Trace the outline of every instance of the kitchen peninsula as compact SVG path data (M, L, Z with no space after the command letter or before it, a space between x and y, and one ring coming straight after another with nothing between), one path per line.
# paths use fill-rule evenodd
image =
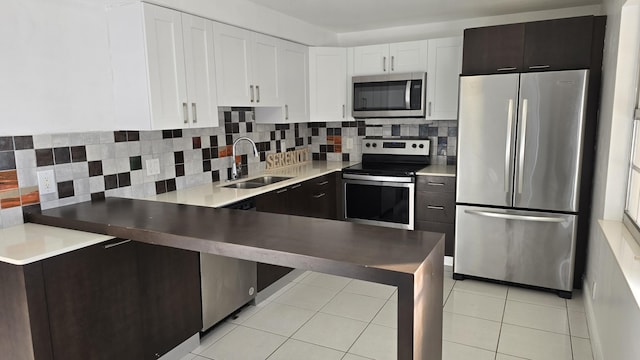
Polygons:
M310 270L391 285L398 286L398 359L440 359L442 350L442 295L444 238L442 234L374 227L346 222L224 209L119 198L108 198L102 201L82 203L28 214L28 220L36 223L92 232L158 245Z

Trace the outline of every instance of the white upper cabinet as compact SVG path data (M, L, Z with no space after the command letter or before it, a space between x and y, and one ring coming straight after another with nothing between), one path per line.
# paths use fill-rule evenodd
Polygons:
M427 99L427 120L456 120L458 109L458 92L459 76L461 72L462 60L462 37L453 37L451 38L432 39L428 41Z
M277 64L277 70L273 73L278 74L277 83L274 87L279 90L279 97L274 100L278 102L274 106L261 103L255 106L255 120L259 123L299 123L309 121L309 98L308 81L309 77L308 66L308 47L283 40L279 40L277 44L278 49Z
M361 46L354 48L354 71L353 75L370 75L390 73L419 72L427 71L427 51L428 45L426 40L422 41L416 41L388 44Z
M278 81L278 59L279 55L278 46L278 39L239 28L222 24L216 23L214 27L215 38L216 70L218 77L218 83L219 105L224 106L275 106L280 104L281 92Z
M109 30L114 80L114 92L116 120L119 129L138 129L142 130L213 126L218 126L215 68L213 53L213 27L211 21L152 5L139 3L112 8L109 13Z
M313 47L309 49L309 88L310 110L310 121L345 121L347 118L347 110L346 106L348 85L347 70L347 48L319 47Z

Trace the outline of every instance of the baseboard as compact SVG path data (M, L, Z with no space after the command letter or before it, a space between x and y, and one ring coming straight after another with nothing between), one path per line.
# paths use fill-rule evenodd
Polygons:
M596 323L596 319L595 314L593 307L593 303L591 295L592 294L592 290L589 283L586 278L583 281L583 287L582 291L587 320L587 323L589 331L591 347L594 360L605 360L603 356L602 351L600 340L600 337Z
M200 334L196 333L182 343L177 346L161 357L160 356L159 360L180 360L184 358L188 354L192 351L196 349L200 344Z
M453 267L453 257L451 256L445 256L444 259L444 266Z

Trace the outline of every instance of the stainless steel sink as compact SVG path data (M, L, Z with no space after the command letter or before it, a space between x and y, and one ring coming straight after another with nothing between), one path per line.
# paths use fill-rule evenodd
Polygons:
M226 185L223 187L229 188L244 189L248 189L257 188L275 183L286 180L292 177L270 176L263 176L258 178L249 179L239 182L232 184Z

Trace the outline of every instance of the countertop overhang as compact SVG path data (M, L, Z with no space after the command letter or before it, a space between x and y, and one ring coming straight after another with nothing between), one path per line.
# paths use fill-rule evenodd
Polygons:
M108 198L102 201L82 203L26 214L27 220L35 223L91 232L153 244L321 272L392 285L398 287L398 360L418 360L440 359L442 351L442 295L444 244L444 234L393 229L352 223L303 217L151 201L119 198Z

